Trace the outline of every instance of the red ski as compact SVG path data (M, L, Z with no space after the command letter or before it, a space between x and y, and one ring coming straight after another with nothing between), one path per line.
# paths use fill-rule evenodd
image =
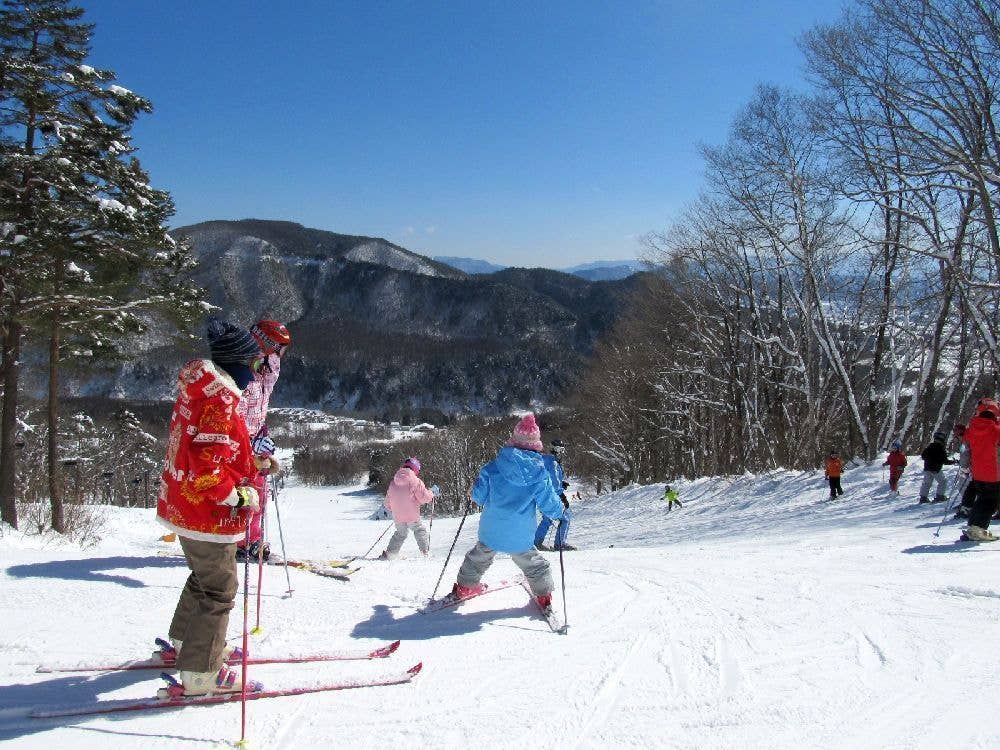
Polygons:
M461 603L484 595L496 591L521 585L524 581L523 577L511 580L503 580L499 582L490 584L483 584L484 587L482 591L474 595L458 598L450 593L440 599L430 601L418 612L426 614L455 606Z
M228 703L240 703L243 695L239 692L183 698L152 698L136 700L123 700L101 701L82 705L57 708L35 708L27 715L31 718L41 719L165 709ZM418 663L404 672L371 679L346 680L312 687L304 687L246 693L247 701L261 699L358 688L403 684L412 681L422 669L422 663Z
M399 640L373 650L360 650L298 656L274 657L249 657L246 663L253 665L334 661L365 660L385 658L393 654L400 646ZM91 665L39 665L35 672L42 673L126 671L153 669L174 669L174 660L157 657L145 660L138 660L115 664ZM242 658L230 661L234 665L242 664Z
M544 609L538 602L529 585L526 581L522 581L522 585L532 601L534 605L540 612L547 622L551 630L555 633L566 635L568 632L568 627L560 616L551 605Z

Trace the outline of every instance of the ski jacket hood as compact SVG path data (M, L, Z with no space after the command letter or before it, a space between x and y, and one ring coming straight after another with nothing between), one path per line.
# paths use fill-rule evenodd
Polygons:
M1000 426L995 420L984 417L978 416L970 420L969 426L964 435L964 440L969 446L971 462L971 478L976 481L993 483L1000 482Z
M420 519L420 506L432 501L433 495L426 487L423 482L412 469L404 467L397 470L388 488L384 504L387 509L392 513L394 521L398 523L412 523Z
M232 378L210 360L194 360L185 364L178 377L178 395L171 417L166 459L161 481L157 506L157 519L169 529L187 538L220 543L232 543L244 538L248 515L246 510L234 511L230 506L236 502L236 487L252 483L257 474L244 421L236 412L241 392Z
M493 550L508 553L520 553L532 549L536 527L536 510L551 519L563 518L563 507L542 456L532 451L509 446L501 449L496 458L481 469L472 491L472 498L483 510L479 528L479 540Z

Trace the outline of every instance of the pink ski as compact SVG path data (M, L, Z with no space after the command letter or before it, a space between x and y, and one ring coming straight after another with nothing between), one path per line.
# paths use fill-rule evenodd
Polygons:
M521 578L510 580L503 580L499 582L490 584L483 584L484 587L482 591L473 595L460 598L454 596L450 593L439 599L428 602L419 612L423 614L427 614L448 608L456 606L461 603L492 592L521 585L525 580Z
M390 657L400 646L399 640L373 650L361 650L297 656L275 657L249 657L247 663L251 665L332 661L367 660ZM174 659L157 657L145 660L138 660L115 664L91 665L41 665L37 667L36 673L128 671L151 669L174 669ZM241 658L230 659L230 664L237 665L243 663Z
M136 700L124 700L102 701L82 705L56 708L36 708L29 713L28 717L39 719L141 711L229 703L240 703L242 696L241 692L234 692L184 698L152 698ZM246 693L246 700L252 700L367 687L384 686L408 683L413 680L422 668L422 663L418 663L404 672L371 679L346 680L310 687L304 687Z

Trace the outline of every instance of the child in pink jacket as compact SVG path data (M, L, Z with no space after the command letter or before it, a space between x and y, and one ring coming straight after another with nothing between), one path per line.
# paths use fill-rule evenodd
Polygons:
M420 518L420 506L432 502L434 495L426 487L418 475L422 467L419 459L410 457L406 460L401 468L396 472L387 492L384 505L392 514L396 529L380 559L391 560L396 558L411 529L421 552L425 557L429 550L429 535Z
M249 330L260 346L262 355L252 381L246 388L237 408L237 413L243 418L250 436L256 463L260 471L253 483L260 499L260 507L252 517L249 539L251 559L256 560L260 553L266 562L270 556L270 547L262 538L261 520L269 498L267 475L280 472L280 465L274 456L275 446L268 434L266 423L269 401L280 372L281 360L291 343L291 337L286 327L278 321L263 318ZM239 540L237 548L236 558L242 561L247 553L244 540Z

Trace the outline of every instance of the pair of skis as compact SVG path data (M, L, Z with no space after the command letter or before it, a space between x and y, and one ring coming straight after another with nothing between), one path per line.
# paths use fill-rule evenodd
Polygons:
M73 706L36 708L30 711L28 717L39 719L116 713L238 702L242 701L242 693L223 693L185 697L132 699L100 701ZM246 699L250 700L369 687L403 684L412 681L422 669L422 663L418 663L406 670L378 677L340 680L319 685L246 693ZM396 641L372 650L353 650L324 654L284 657L256 657L247 659L247 663L252 665L382 659L390 656L399 648L400 642ZM174 669L173 661L156 656L150 659L113 664L41 665L35 671L45 673L128 671L148 669Z
M327 561L287 560L288 566L325 577L332 578L346 582L350 580L350 576L357 572L361 566L350 568L351 560L331 560ZM282 565L281 561L269 562L269 564Z
M419 611L423 614L428 614L457 606L465 601L497 591L520 586L525 590L532 602L554 633L567 634L568 630L564 620L551 606L543 608L538 602L527 581L523 578L504 580L491 584L483 584L483 588L479 592L463 597L456 597L452 592L439 599L432 600Z

